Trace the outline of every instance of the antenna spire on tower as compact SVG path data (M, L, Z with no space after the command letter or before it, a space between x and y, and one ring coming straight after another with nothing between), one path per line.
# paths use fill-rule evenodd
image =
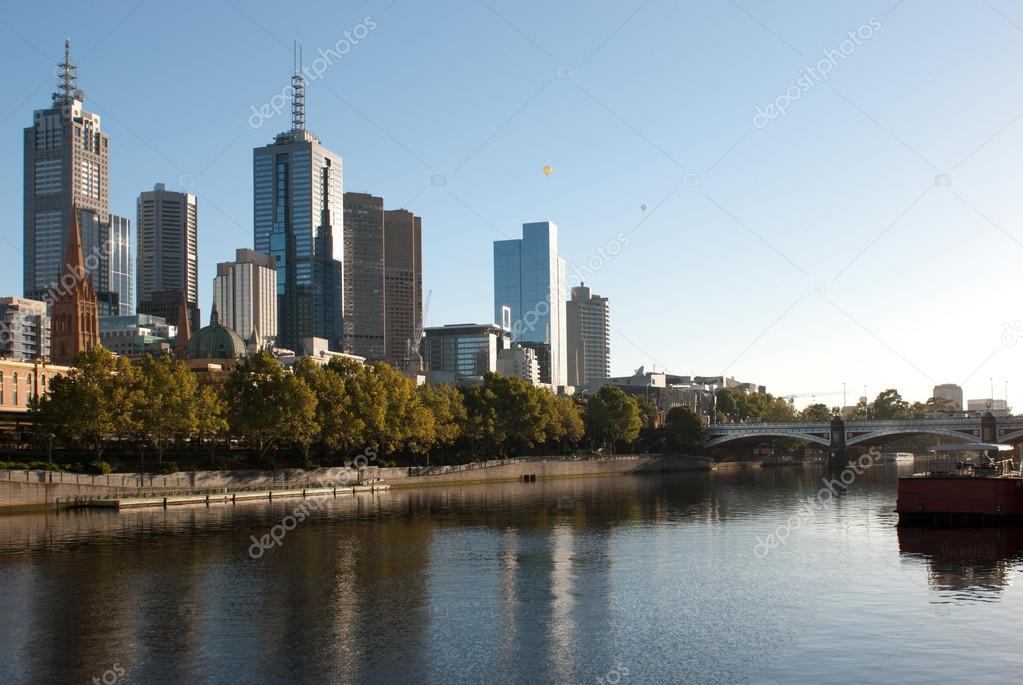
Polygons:
M58 85L59 91L54 94L54 101L59 103L66 104L71 102L77 89L77 65L72 62L70 54L71 46L70 37L65 40L65 53L63 62L57 65L60 70L58 77Z
M305 129L305 94L304 90L305 86L304 76L302 72L302 57L301 48L296 41L294 45L292 87L292 127L294 131L300 131Z

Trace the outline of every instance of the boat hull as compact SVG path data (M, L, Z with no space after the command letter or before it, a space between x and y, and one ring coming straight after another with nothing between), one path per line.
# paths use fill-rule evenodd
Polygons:
M897 510L900 524L962 524L994 525L1023 523L1023 481L1018 478L944 476L900 477L898 491Z

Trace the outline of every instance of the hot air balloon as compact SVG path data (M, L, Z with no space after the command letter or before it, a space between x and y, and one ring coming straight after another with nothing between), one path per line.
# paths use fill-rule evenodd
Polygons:
M552 167L548 165L543 167L543 173L547 176L551 175L552 171L553 171Z

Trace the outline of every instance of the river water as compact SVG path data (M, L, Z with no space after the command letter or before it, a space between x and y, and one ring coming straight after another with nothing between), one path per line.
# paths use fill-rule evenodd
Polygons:
M1023 536L1012 530L949 531L896 529L894 464L844 476L852 484L823 489L829 474L817 467L727 470L712 473L634 476L417 489L323 500L321 509L295 513L299 500L163 510L16 515L0 518L1 683L679 683L1017 683L1023 681ZM252 542L272 533L281 543L264 548Z

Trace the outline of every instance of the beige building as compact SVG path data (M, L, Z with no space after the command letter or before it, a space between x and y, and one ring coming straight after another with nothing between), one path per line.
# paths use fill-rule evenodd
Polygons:
M936 399L942 399L950 403L952 409L956 411L960 411L964 408L962 387L956 384L942 384L934 386L932 397Z
M21 362L10 360L0 360L0 412L9 412L24 413L28 411L32 399L46 393L51 379L56 376L65 374L70 368L38 361L32 362Z

